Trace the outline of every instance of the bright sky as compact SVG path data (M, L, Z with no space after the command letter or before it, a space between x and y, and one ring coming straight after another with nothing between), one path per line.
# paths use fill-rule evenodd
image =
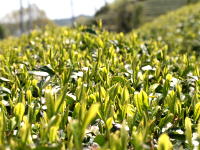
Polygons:
M71 0L27 0L23 0L23 4L25 8L28 4L28 1L32 4L33 3L37 5L40 9L44 10L49 18L53 19L66 18L70 18L72 15L71 4ZM113 0L73 0L74 11L74 15L77 16L81 14L88 15L93 15L95 12L97 10L106 3L104 2L106 1L109 3L115 1ZM0 3L0 19L12 11L15 10L19 9L19 4L20 0L1 0Z

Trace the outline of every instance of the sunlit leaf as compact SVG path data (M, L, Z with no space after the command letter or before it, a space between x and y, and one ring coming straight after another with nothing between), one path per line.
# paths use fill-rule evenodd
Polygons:
M200 102L196 104L194 110L194 118L196 122L199 118L200 114Z
M15 116L20 120L18 121L21 121L25 111L25 105L22 103L17 103L15 107L14 108L14 112Z
M190 146L191 148L192 146L192 124L190 118L186 117L185 122L185 133L186 139Z
M101 104L96 103L98 104L95 104L91 105L91 106L86 115L83 122L82 130L84 131L85 129L96 115L99 109L100 105Z
M167 134L163 134L159 137L158 142L158 150L172 150L173 148L172 144L170 140L170 139Z

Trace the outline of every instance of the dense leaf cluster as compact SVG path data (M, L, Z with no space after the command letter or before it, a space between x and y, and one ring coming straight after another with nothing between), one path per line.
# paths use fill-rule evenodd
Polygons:
M199 148L200 126L198 122L200 114L200 67L199 56L194 52L186 53L188 52L180 53L178 48L173 47L173 53L163 41L144 40L135 34L127 35L110 33L101 29L81 27L75 29L47 27L45 30L38 31L34 31L17 39L9 39L5 40L0 43L0 145L2 149L78 149L111 149L115 150L136 149L157 149L162 150L182 148L187 149ZM183 37L188 34L182 34Z

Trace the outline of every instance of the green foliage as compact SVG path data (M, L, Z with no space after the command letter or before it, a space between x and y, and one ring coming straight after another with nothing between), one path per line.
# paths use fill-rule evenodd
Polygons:
M185 133L186 139L190 148L194 147L193 146L192 141L192 126L190 118L186 117L185 122Z
M95 17L94 19L97 20L101 19L103 22L103 27L111 31L118 32L129 32L134 29L136 29L141 26L145 23L147 23L155 19L161 15L165 14L169 12L189 4L198 2L200 0L115 0L112 4L107 4L101 8L96 12Z
M135 4L134 2L128 1L127 2L123 1L120 1L115 4L111 5L106 5L101 8L95 15L95 19L97 20L101 19L103 22L103 24L104 28L105 28L112 31L121 32L125 32L125 33L129 32L134 28L136 28L140 26L142 22L143 12L143 6L139 4Z
M23 117L25 111L25 107L23 103L17 103L15 107L14 108L14 113L17 119L17 120L21 121Z
M200 115L200 102L199 102L195 105L194 114L194 119L197 121L199 119Z
M158 150L171 150L172 148L172 144L168 136L169 135L163 134L159 137L158 142Z
M18 36L22 34L21 32L27 33L33 30L34 29L39 29L43 28L47 25L51 25L53 26L55 25L54 22L49 19L48 18L43 10L41 10L36 4L32 4L25 8L24 6L23 11L23 18L24 18L23 22L23 26L19 26L20 18L20 13L22 13L18 10L15 10L3 16L2 20L3 20L2 24L4 28L2 30L0 26L0 39L3 38L5 35L6 34L6 36ZM34 16L30 16L30 12L32 15ZM6 29L6 32L5 31ZM22 30L24 31L21 31ZM3 31L5 32L2 32ZM3 34L3 37L2 36Z
M176 11L171 12L156 19L151 23L147 23L137 30L137 31L142 38L147 39L152 39L160 41L168 45L170 50L174 52L174 49L183 53L187 51L189 52L193 51L199 54L200 50L200 46L199 25L200 15L199 17L200 9L200 3L196 3L198 4L192 4L188 6L186 6Z
M182 148L187 149L198 148L200 131L199 119L200 85L199 75L200 57L195 53L189 53L186 51L182 54L175 46L172 51L164 42L143 39L135 33L129 35L110 33L102 29L83 27L73 29L67 28L46 27L44 30L34 31L29 34L16 38L7 39L0 42L0 148L21 149L75 149L79 150L87 148L90 149L111 149L115 150L130 149L158 149L162 150ZM101 22L98 27L102 27Z
M6 38L5 37L5 30L1 24L0 26L0 39Z
M135 104L137 109L141 116L142 115L143 115L144 110L146 110L147 109L149 105L148 98L147 94L143 91L142 90L139 94L135 94L134 97L135 103L137 104Z

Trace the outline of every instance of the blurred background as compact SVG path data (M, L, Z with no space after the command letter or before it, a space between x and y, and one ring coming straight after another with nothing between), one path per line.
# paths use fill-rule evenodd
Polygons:
M199 1L200 0L2 0L0 3L0 39L4 38L8 36L18 36L23 33L27 33L34 29L42 28L47 25L58 26L65 26L86 25L90 26L96 24L98 20L102 20L103 26L106 29L113 32L123 32L127 33L139 27L145 23L152 21L155 18L170 11L177 9L185 5Z

